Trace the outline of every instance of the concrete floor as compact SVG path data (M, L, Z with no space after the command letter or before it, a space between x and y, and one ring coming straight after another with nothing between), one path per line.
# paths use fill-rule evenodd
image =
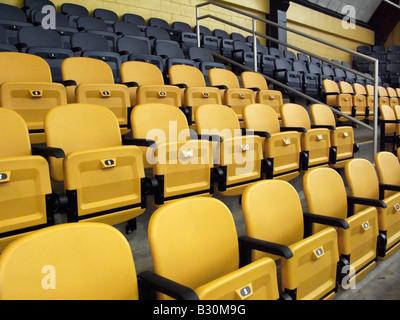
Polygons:
M339 300L396 300L400 299L400 252L397 253L385 261L379 261L374 269L352 289L344 290L340 290L334 299ZM147 238L147 230L149 218L154 210L151 204L151 199L148 197L148 208L144 214L137 218L137 230L131 234L126 234L126 236L131 246L138 274L139 273L146 270L152 270L152 261ZM237 227L237 232L239 236L245 234L245 228L239 201L239 197L223 197L214 195L228 206L232 213ZM372 141L372 132L365 129L357 129L355 134L356 138L356 142L360 143L360 151L357 153L357 157L367 158L371 162L373 158L372 151L372 143L367 141ZM302 189L302 175L290 182L296 189L305 209L305 204L304 195ZM117 228L125 234L125 229L125 225L118 225Z

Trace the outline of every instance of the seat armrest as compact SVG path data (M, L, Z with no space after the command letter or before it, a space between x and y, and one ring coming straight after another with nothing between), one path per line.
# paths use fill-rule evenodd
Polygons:
M242 128L242 135L256 135L258 136L267 138L271 138L271 134L266 131L256 131L249 129Z
M302 127L280 127L280 131L282 132L287 131L291 131L304 132L304 134L308 130Z
M317 223L326 225L334 227L338 227L344 229L348 229L349 225L346 220L334 217L305 212L304 214L303 212L304 219L306 223Z
M173 84L171 85L176 86L182 89L185 89L189 87L185 84L183 83L179 83L177 84Z
M215 85L210 87L214 87L220 89L227 89L229 88L225 85Z
M199 136L198 134L198 139L211 141L220 142L220 143L223 142L223 138L221 136L208 134L200 134Z
M141 291L144 291L144 294L149 294L149 290L152 291L158 291L169 296L178 300L200 300L194 290L169 279L168 279L150 271L143 271L138 276L138 280ZM150 298L149 295L145 298Z
M279 244L246 236L240 236L238 239L239 243L240 253L240 265L243 266L251 262L251 250L257 250L268 253L280 256L286 258L284 259L289 259L293 257L293 253L290 248L284 245Z
M60 83L67 87L70 86L75 86L77 85L76 81L72 80L64 80Z
M365 205L382 208L387 208L387 207L386 203L382 200L378 199L365 198L352 196L347 196L347 200L349 204L356 204Z
M325 128L331 130L336 130L336 127L335 126L327 125L311 125L311 128Z
M133 81L129 82L127 82L121 83L124 85L128 87L139 87L139 84L137 82Z
M123 141L123 145L129 145L142 146L146 147L157 148L157 145L155 141L150 139L129 138L128 138L124 138Z
M32 154L41 156L46 157L65 158L65 153L61 148L49 147L43 144L38 144L36 145L32 145Z

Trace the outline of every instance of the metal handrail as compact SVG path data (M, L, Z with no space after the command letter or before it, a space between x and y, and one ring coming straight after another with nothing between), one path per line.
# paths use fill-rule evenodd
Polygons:
M200 25L199 21L203 19L210 18L229 25L247 32L253 34L253 48L255 58L257 53L257 48L256 35L268 40L269 40L317 58L321 60L370 80L374 82L374 125L372 127L329 106L332 110L334 112L361 126L373 131L373 157L378 151L378 76L379 60L347 48L329 42L279 24L266 19L263 19L253 15L231 7L212 1L207 2L196 5L196 26L198 46L200 46ZM312 40L365 59L374 63L374 77L371 77L356 70L341 65L322 57L316 55L308 51L259 33L255 29L256 21L260 21L275 27L294 33ZM213 5L248 17L252 19L253 30L249 29L210 14L200 16L200 8L209 5ZM315 99L285 85L275 80L264 75L266 79L275 84L293 92L315 103L325 104ZM254 71L257 71L257 59L254 59ZM213 54L221 59L228 59L224 57L213 52ZM236 64L230 58L229 64L230 63ZM240 63L236 65L243 67ZM244 67L250 70L250 68Z

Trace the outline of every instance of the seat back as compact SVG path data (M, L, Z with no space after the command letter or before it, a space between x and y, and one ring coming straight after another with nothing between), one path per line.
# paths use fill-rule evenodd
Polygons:
M358 159L353 159L346 163L345 170L345 174L350 195L358 197L377 199L379 199L379 182L377 174L374 167L368 160L360 158L356 158ZM355 213L360 212L368 206L356 204L354 210Z
M121 69L121 78L124 83L131 82L136 82L139 86L144 85L153 85L164 86L164 80L163 75L160 69L154 65L146 62L136 61L129 61L122 64Z
M0 108L0 117L2 120L0 126L0 134L2 138L0 141L0 215L1 219L0 228L0 252L11 242L20 236L30 231L45 227L53 223L53 219L51 211L51 195L52 191L49 173L49 169L45 159L38 156L31 156L31 148L28 130L27 126L23 118L15 111L4 108Z
M225 299L234 300L239 298L235 291L251 284L253 294L249 299L277 299L275 271L272 264L272 270L267 267L262 271L257 272L256 278L248 278L252 271L239 268L239 256L237 236L235 224L229 209L221 201L211 198L193 198L178 201L168 204L158 209L152 216L149 223L149 241L154 267L156 273L189 287L196 291L201 299ZM191 214L187 215L188 209ZM273 262L269 260L264 262Z
M224 105L209 104L207 105L203 105L196 109L195 119L196 119L197 132L200 134L204 130L214 130L218 131L220 135L224 133L228 136L233 137L235 133L235 130L240 130L240 127L237 115L232 109Z
M177 201L166 205L160 208L151 216L148 229L150 249L156 273L190 287L196 288L235 270L239 267L239 260L236 228L230 210L219 200L212 198L195 198ZM188 268L192 264L197 266Z
M104 300L117 299L138 300L138 291L135 266L129 244L123 235L113 227L97 223L73 223L54 226L41 230L19 239L10 245L0 257L0 268L1 272L0 283L2 288L0 298L4 300L88 300L95 299ZM110 280L110 270L113 270L112 275ZM19 279L16 284L15 279Z
M396 185L400 185L400 166L399 159L393 153L385 151L380 151L375 156L375 164L378 176L379 181L381 184ZM396 193L395 191L386 190L384 196L385 198L390 196Z
M148 138L155 141L155 142L162 143L178 141L187 141L190 137L189 130L186 118L183 112L179 109L171 105L159 103L148 103L136 106L132 111L131 115L132 131L133 137L143 139ZM175 122L172 124L169 122Z
M243 214L247 235L254 238L278 243L289 246L303 239L303 231L304 233L302 206L298 195L295 189L288 182L279 180L266 180L257 183L247 188L244 192L242 198L242 204ZM253 251L253 261L262 257L269 256L277 260L279 256L264 253L259 251Z
M385 120L392 121L396 120L396 116L393 108L388 105L380 105L379 108L381 114L381 118L384 122ZM396 123L383 123L380 125L384 126L384 131L385 135L392 135L396 133L397 125Z
M276 113L273 108L265 104L260 104L251 104L245 107L243 111L243 119L245 124L245 128L257 131L266 131L272 134L280 132L280 127L279 120Z
M309 116L306 109L300 105L292 103L287 103L282 106L281 110L282 122L285 127L302 127L308 130L311 129L311 124Z
M128 128L128 109L130 106L130 97L128 88L123 85L114 83L114 76L111 67L105 62L98 59L82 57L75 57L64 60L62 67L63 80L72 80L76 82L77 86L74 92L74 86L68 87L69 102L74 102L86 104L95 104L104 106L110 109L117 116L121 129L121 134L125 134L129 132Z
M45 126L47 145L51 147L61 148L67 156L71 152L102 148L113 147L122 145L118 122L114 114L106 107L95 105L89 105L76 103L60 106L53 109L46 115ZM57 181L63 181L63 159L50 158L51 172L52 178Z
M114 79L112 71L108 64L100 60L86 57L74 57L66 59L63 63L62 68L63 80L66 81L71 80L75 81L77 85L82 84L88 83L93 84L114 84Z
M310 108L310 113L312 118L312 122L316 125L323 125L336 126L336 123L334 115L330 108L324 105L320 104L312 104Z
M192 66L184 65L173 65L169 70L169 75L171 84L184 84L187 88L198 87L206 87L204 76L198 68Z
M23 117L27 124L30 134L31 143L33 144L45 142L43 127L44 118L48 110L58 105L67 103L67 99L65 87L61 84L53 83L50 68L46 61L38 56L23 53L11 52L2 52L0 55L0 68L2 71L0 75L1 92L0 103L2 107L16 111Z
M305 173L303 181L304 192L306 200L308 212L336 218L345 219L347 218L347 196L345 186L341 177L334 169L328 168L316 168L309 170ZM313 223L312 233L315 233L327 227L326 225Z
M14 157L23 156L31 156L31 145L29 137L28 130L26 123L22 117L15 111L4 108L0 108L0 114L2 119L0 129L0 135L2 138L0 141L0 158Z
M226 69L214 68L209 71L209 77L211 86L224 85L228 88L240 88L239 82L235 74L231 71Z
M245 71L241 73L241 77L242 83L244 88L258 88L261 90L268 90L268 85L266 79L259 73L254 72L250 71Z

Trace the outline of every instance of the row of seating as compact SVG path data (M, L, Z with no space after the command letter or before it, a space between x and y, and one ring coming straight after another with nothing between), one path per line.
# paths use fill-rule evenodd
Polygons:
M46 59L51 67L54 81L62 82L60 67L65 58L73 56L88 56L104 60L111 66L117 83L121 81L119 71L122 63L129 60L150 62L158 66L164 74L165 80L168 84L168 68L173 64L186 64L200 67L200 64L208 65L207 69L201 68L208 84L208 71L209 66L223 68L224 64L216 62L210 52L197 48L197 33L189 25L181 22L174 22L171 27L164 19L150 18L148 24L142 17L131 14L125 14L122 21L118 21L118 16L110 10L98 9L90 16L86 8L73 4L63 4L56 20L58 24L56 30L44 30L39 27L27 27L28 21L40 27L43 14L40 10L44 5L53 5L50 1L46 0L33 4L29 2L23 9L6 5L2 8L5 17L0 17L0 22L5 28L0 28L0 40L5 45L0 45L0 51L20 51L38 55ZM316 97L321 95L321 79L328 78L337 81L344 79L349 82L367 83L366 79L304 54L265 46L257 39L257 65L260 72L311 96ZM201 47L217 52L246 66L254 68L253 37L235 33L228 35L224 30L215 29L213 35L208 28L201 26ZM13 13L11 17L18 17L22 25L15 24L6 16L7 12ZM231 70L240 75L241 70L233 66ZM343 66L350 67L346 62ZM284 92L293 96L291 92Z
M334 80L324 79L323 82L323 89L326 103L344 113L360 120L369 121L373 119L374 115L374 87L368 84L364 86L358 83L354 83L352 84L345 81L340 81L338 85ZM397 88L378 86L378 106L387 105L391 106L393 108L399 104L400 96L399 97L400 89ZM338 116L337 121L348 121L348 119Z
M151 217L148 228L148 237L154 269L137 274L129 243L119 231L103 223L80 222L47 227L22 237L7 246L0 257L0 269L1 299L123 299L138 300L157 299L220 300L300 300L333 299L339 289L349 289L364 277L382 260L390 258L398 249L400 243L399 186L400 166L398 158L389 152L380 152L375 156L376 168L365 159L354 159L346 164L345 171L349 194L339 173L329 168L316 168L306 173L303 182L308 212L303 212L299 196L294 188L287 181L273 180L260 181L245 189L242 199L242 208L247 234L238 238L233 216L227 206L216 198L198 197L173 201L158 208ZM112 290L110 290L110 276L112 280ZM43 283L43 273L47 275Z
M378 72L381 79L383 83L387 83L388 86L392 86L396 87L399 86L400 80L400 46L390 46L387 48L381 45L370 46L362 45L357 47L358 52L371 57L379 60L379 67ZM353 65L354 69L364 73L374 73L375 67L373 63L361 57L357 56L353 56Z

